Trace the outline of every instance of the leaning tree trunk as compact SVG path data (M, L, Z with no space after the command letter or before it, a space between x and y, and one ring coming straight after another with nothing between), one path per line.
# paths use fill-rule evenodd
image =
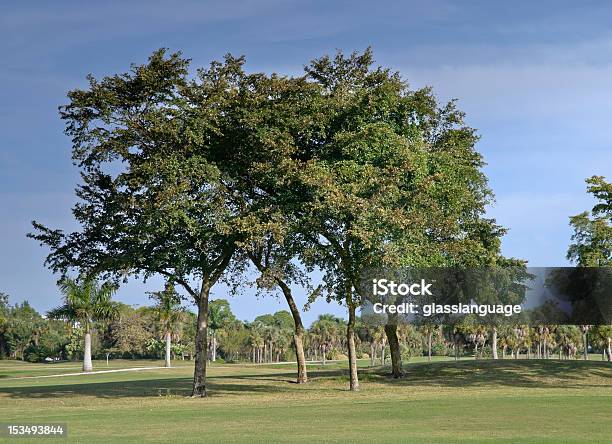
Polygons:
M91 372L93 369L91 351L91 333L88 329L85 334L84 341L84 353L83 372Z
M492 351L493 359L497 360L498 358L498 336L497 327L494 326L492 330Z
M397 325L393 324L386 324L384 328L389 343L391 359L392 369L392 376L395 378L399 378L403 376L402 368L401 353L400 346L397 334Z
M356 318L355 317L355 307L349 296L348 305L349 317L347 325L347 337L349 361L350 377L350 391L359 391L359 385L357 369L356 349L355 340L355 334L354 330Z
M165 367L171 367L171 332L167 331L169 332L166 332L166 336L165 341L166 339L165 352Z
M301 315L298 307L292 295L291 288L283 281L277 278L277 281L284 295L287 302L294 321L294 330L293 339L295 348L297 364L297 382L298 384L307 382L307 370L303 344L303 339L305 330L301 319Z
M196 338L195 345L195 364L192 397L204 397L207 395L205 386L206 380L206 371L208 344L207 338L208 330L208 312L209 304L210 282L206 276L202 283L202 287L199 295Z

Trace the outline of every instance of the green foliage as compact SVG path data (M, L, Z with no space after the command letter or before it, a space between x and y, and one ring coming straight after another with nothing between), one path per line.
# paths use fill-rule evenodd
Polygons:
M116 290L116 286L108 282L99 285L94 277L83 277L76 280L65 277L60 281L59 288L63 295L64 305L51 310L47 314L48 318L77 322L84 327L85 332L89 332L95 322L102 321L108 321L114 318L118 313L118 307L116 303L112 301L112 296Z
M605 181L604 177L594 176L586 180L589 186L588 190L598 201L590 213L586 211L570 218L570 224L574 231L571 239L573 243L569 247L567 257L570 261L574 262L583 267L612 266L612 184Z
M130 72L98 79L89 76L89 87L68 92L69 103L61 108L61 117L66 123L66 133L73 139L72 155L82 174L82 182L76 191L80 201L72 210L81 230L68 234L34 223L36 232L29 236L52 248L46 262L51 269L64 273L76 267L80 272L101 273L123 279L130 275L163 275L182 287L198 302L200 292L189 283L189 278L201 278L207 299L210 287L220 278L230 261L235 248L231 225L236 213L229 203L221 172L214 162L214 153L230 145L235 133L223 126L243 60L227 57L224 64L214 62L208 70L199 70L198 81L187 80L189 62L178 53L168 54L164 49L153 53L146 64L133 67Z
M209 308L209 327L213 330L217 330L222 328L227 325L236 321L234 314L232 313L230 305L228 301L224 299L218 299L210 301Z
M36 345L44 334L45 326L45 322L38 312L25 301L23 303L12 306L8 305L8 297L4 295L1 302L1 306L3 321L0 325L0 355L5 354L11 357L19 359L25 359L26 355L26 350L32 345Z
M401 333L402 337L402 341L400 343L400 347L402 359L407 362L414 356L419 356L422 354L423 346L423 340L422 336L417 329L409 325L405 325L407 326L403 326Z
M167 283L163 291L150 293L150 296L156 303L153 308L156 323L163 336L167 333L176 333L180 330L182 322L185 321L184 310L181 304L181 299L175 289L173 284Z

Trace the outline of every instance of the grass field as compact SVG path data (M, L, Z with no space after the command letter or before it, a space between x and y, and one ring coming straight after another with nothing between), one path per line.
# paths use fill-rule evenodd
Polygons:
M293 384L293 365L213 365L209 372L210 397L206 399L187 399L190 389L192 367L190 362L176 362L176 368L44 378L39 376L81 371L78 363L32 364L0 360L0 422L55 422L68 424L68 441L81 442L244 442L540 442L612 442L612 365L601 361L473 360L414 362L406 365L407 377L401 380L389 379L384 368L364 368L360 371L361 392L348 392L346 363L331 363L324 367L318 365L309 367L311 382L305 385ZM104 362L95 362L95 370L157 366L162 362L146 361L111 361L108 368Z

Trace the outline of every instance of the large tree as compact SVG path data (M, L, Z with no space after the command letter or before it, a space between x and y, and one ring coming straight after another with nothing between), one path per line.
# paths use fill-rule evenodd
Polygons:
M161 50L154 53L146 64L133 67L130 72L97 80L89 76L89 88L70 91L69 104L61 108L61 116L66 122L66 133L72 137L74 160L81 172L82 182L77 189L78 202L72 210L81 230L68 234L34 223L37 232L31 236L52 248L46 262L52 269L64 273L73 267L87 273L103 273L119 278L160 275L183 288L193 299L198 309L193 396L205 396L208 317L208 305L211 288L220 280L231 263L236 249L236 237L231 224L240 217L239 209L232 206L227 184L229 180L215 164L215 154L231 145L236 128L227 110L236 94L237 72L241 71L241 62L228 56L223 63L214 62L208 69L199 70L196 80L187 80L188 59Z
M296 239L300 223L299 214L295 214L294 183L290 178L306 153L301 151L300 142L311 137L317 130L318 109L316 105L321 99L320 88L303 77L286 77L277 75L249 74L242 72L239 79L240 93L229 112L239 129L227 150L217 152L217 162L234 180L226 185L232 190L233 203L250 216L242 219L240 253L247 257L259 273L256 284L261 292L279 291L285 299L293 319L293 344L296 354L298 383L307 382L307 374L303 343L305 330L298 305L293 294L293 287L298 286L314 292L306 273L297 261L299 244Z
M292 186L301 237L300 256L309 267L322 269L328 296L345 304L348 310L347 337L350 367L350 386L353 391L358 389L354 334L356 309L361 301L358 284L365 269L383 266L429 266L489 264L498 253L499 238L503 231L493 221L483 218L484 208L492 197L481 169L483 161L473 147L477 139L474 130L463 125L463 114L456 109L453 102L439 108L429 88L412 92L397 73L373 65L372 52L368 50L361 54L355 53L348 56L338 53L335 58L325 57L315 60L306 68L308 79L320 88L319 100L312 104L316 117L308 137L295 142L299 149L289 182ZM392 353L394 375L400 373L400 351L395 324L386 328Z
M83 371L88 372L93 370L91 347L91 335L93 326L97 322L110 320L117 315L118 307L116 303L112 301L112 296L116 289L114 284L107 282L99 285L94 277L86 277L75 280L66 277L59 282L60 289L63 295L64 305L50 310L46 315L52 319L60 319L78 323L84 329L84 352Z

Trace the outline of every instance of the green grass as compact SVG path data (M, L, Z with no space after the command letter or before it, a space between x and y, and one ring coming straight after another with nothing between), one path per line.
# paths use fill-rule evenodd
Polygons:
M27 364L0 360L0 422L61 422L69 424L69 441L80 442L285 442L514 442L612 442L610 430L612 414L612 365L599 361L511 360L497 361L465 359L460 361L414 362L406 365L406 378L399 380L389 379L384 368L361 368L361 392L347 392L346 363L310 366L311 382L305 385L293 384L293 365L212 365L209 374L210 397L206 399L188 399L192 371L191 362L176 362L177 368L53 378L9 379L24 376L79 371L79 364ZM110 361L113 368L146 367L162 364L154 361ZM96 371L107 369L105 362L95 362Z

